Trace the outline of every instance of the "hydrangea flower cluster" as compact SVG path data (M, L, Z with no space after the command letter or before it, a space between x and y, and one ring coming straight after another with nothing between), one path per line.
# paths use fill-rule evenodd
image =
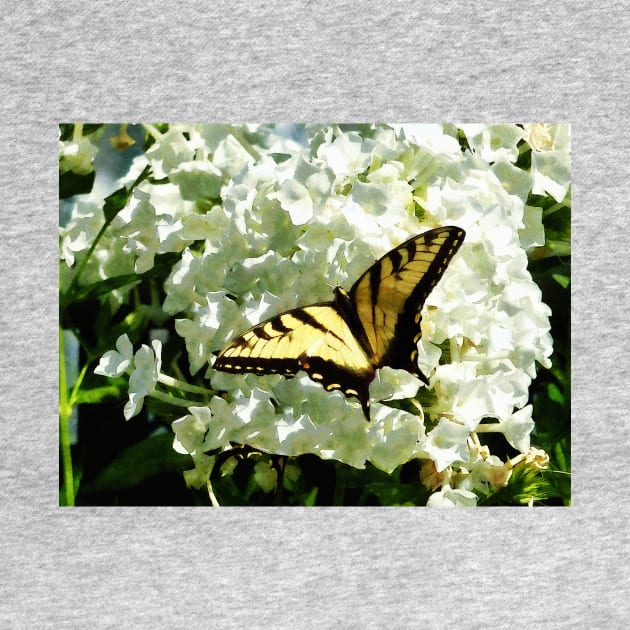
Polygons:
M430 505L474 505L478 493L507 481L511 467L479 444L478 433L499 430L513 447L531 459L530 437L534 424L527 394L538 364L549 367L551 354L550 313L527 269L527 251L545 244L541 210L525 204L531 192L562 200L570 186L570 141L568 125L530 125L389 125L277 127L270 126L172 125L165 134L147 126L155 141L119 183L131 183L148 163L154 178L137 186L127 205L114 219L85 266L83 281L151 270L158 254L174 252L180 255L166 283L162 311L173 318L193 374L203 374L211 388L203 401L189 402L187 413L172 423L177 451L191 454L196 466L188 480L200 486L211 471L211 459L204 453L236 443L287 456L311 453L361 468L367 461L388 472L415 457L425 460L423 483L433 491ZM238 333L283 310L331 299L333 286L348 288L378 258L414 234L443 225L458 225L466 231L466 240L424 305L417 362L431 382L427 389L406 371L382 368L371 385L372 421L367 424L357 400L326 391L302 373L293 378L227 374L212 369L213 356ZM81 261L103 222L102 200L87 198L76 203L70 223L62 230L62 286L71 282L73 264ZM126 416L137 413L160 379L159 346L137 352ZM118 350L105 354L97 372L113 376L132 369L133 353L128 340L121 339ZM532 149L530 168L515 165L523 146ZM112 309L126 299L124 292L113 292ZM423 402L413 407L395 402L416 397ZM145 366L150 355L156 360L153 370Z

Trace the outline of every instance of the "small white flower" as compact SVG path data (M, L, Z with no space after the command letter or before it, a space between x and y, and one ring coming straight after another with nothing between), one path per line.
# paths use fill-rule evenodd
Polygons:
M456 138L444 132L444 126L440 124L404 124L400 125L393 125L393 129L402 130L406 138L410 139L414 144L423 149L428 150L436 154L451 156L455 158L459 157L461 153L459 144Z
M170 172L174 170L183 162L190 162L194 157L198 144L194 139L188 140L184 135L176 126L172 126L167 133L160 138L147 150L146 154L151 163L154 176L159 179L166 177Z
M410 460L421 452L421 447L425 442L423 417L390 408L376 403L372 407L368 438L371 451L370 461L380 469L386 472L391 472L402 462Z
M70 219L65 227L60 228L61 248L61 257L69 267L75 264L75 255L88 250L104 223L104 217L102 209L97 203L91 201L87 202L80 200L74 204Z
M219 142L213 154L212 161L214 165L229 177L235 177L246 165L253 163L253 158L238 140L231 134L229 134Z
M470 491L462 489L454 489L447 485L444 485L441 490L432 494L427 501L427 507L475 507L477 503L477 495Z
M206 407L189 407L191 413L172 422L171 426L175 435L173 447L176 451L182 454L195 454L199 451L203 451L204 439L211 416L211 411Z
M362 172L367 168L371 157L370 152L365 142L357 133L352 132L345 134L340 134L336 139L329 143L323 143L319 148L316 155L329 166L335 175L340 176L346 176Z
M313 202L306 187L294 180L286 179L280 186L277 192L270 195L270 198L276 198L280 203L281 207L289 213L292 222L296 225L302 225L308 222L313 216Z
M545 245L545 238L544 227L542 221L542 209L526 205L524 208L524 215L523 220L525 225L525 229L520 231L519 236L522 248L528 252L533 248Z
M405 370L400 369L396 369L386 366L377 370L376 375L369 388L370 396L373 400L396 400L414 397L422 383L420 379L414 376Z
M532 193L540 195L550 194L558 203L564 199L571 184L570 156L568 153L555 151L556 152L536 153L532 153L532 170L533 178Z
M510 444L522 453L527 453L530 448L530 435L535 425L532 419L532 412L533 408L530 404L512 414L506 419L500 422L499 428L503 433Z
M226 298L226 291L220 291L207 293L204 307L198 303L191 314L191 319L179 318L175 320L175 330L184 340L189 359L191 372L195 374L208 363L208 358L225 344L237 331L241 332L246 329L248 325L236 303Z
M98 147L94 145L88 137L83 137L64 142L59 141L59 149L60 171L63 172L71 171L80 175L85 175L94 171L94 159L98 151Z
M160 371L161 365L161 350L162 346L161 341L156 339L152 341L152 349L144 343L136 353L134 359L134 369L129 378L129 401L125 404L124 411L124 415L127 420L138 414L142 407L144 399L149 394L154 391Z
M430 377L433 371L439 364L439 360L442 354L442 352L440 348L423 337L422 336L417 345L418 350L417 363L420 370L426 377Z
M107 351L101 358L99 364L94 371L95 374L111 377L116 377L121 375L127 371L130 366L133 359L133 346L127 334L123 334L116 341L116 350Z
M532 185L532 177L529 172L517 167L505 159L500 159L490 166L492 171L501 183L506 192L511 195L515 195L525 202L529 195Z
M469 456L467 442L470 432L466 427L448 420L445 418L441 418L437 426L428 433L426 441L422 448L436 464L437 471L440 472L453 463L457 461L467 461Z
M305 413L296 418L294 413L291 409L287 409L282 417L276 421L277 438L282 452L301 454L310 452L312 444L318 437L318 429L311 419Z
M524 138L524 130L516 125L509 124L493 125L464 124L461 127L465 133L470 146L473 151L479 154L482 159L490 163L503 159L513 163L517 160L519 151L517 146L518 142Z
M533 179L532 192L541 195L550 194L558 203L564 199L571 183L571 163L570 159L571 141L570 126L565 124L556 124L558 125L536 123L525 126L526 139L532 148L531 169Z

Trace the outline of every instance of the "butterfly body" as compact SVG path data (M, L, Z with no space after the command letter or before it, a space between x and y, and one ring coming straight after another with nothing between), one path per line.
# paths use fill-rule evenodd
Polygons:
M342 287L335 287L333 301L316 304L287 311L256 325L228 344L220 353L214 365L215 369L238 373L251 372L259 374L277 373L292 377L301 369L328 391L339 389L346 395L358 398L369 421L369 385L379 367L388 366L407 370L428 384L428 379L417 367L417 343L420 338L420 312L427 297L439 280L463 241L465 234L461 228L448 226L434 229L411 238L389 252L363 273L347 293Z

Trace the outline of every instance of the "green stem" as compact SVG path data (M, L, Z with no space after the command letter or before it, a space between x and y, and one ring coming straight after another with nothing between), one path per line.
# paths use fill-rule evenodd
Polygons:
M175 406L185 407L196 406L200 406L204 403L196 403L192 401L168 395L156 389L149 394L150 397L156 400L159 400Z
M158 381L163 384L169 386L189 392L212 396L215 392L202 387L189 384L183 381L169 376L165 374L160 373L158 377Z
M156 126L151 124L143 123L142 126L152 137L155 141L159 141L163 136L163 134L158 130Z
M246 140L244 135L242 131L237 131L236 129L232 129L231 133L242 146L255 160L259 160L261 156L259 152Z
M73 295L81 275L100 239L108 227L110 222L106 221L99 231L88 250L86 255L79 266L76 273L73 278L66 293L69 296Z
M80 372L69 396L65 366L64 331L60 326L59 349L59 385L60 399L59 403L60 441L64 474L65 502L67 506L73 506L77 488L75 489L70 434L70 419L77 400L78 394L88 368L88 362L84 365Z
M70 430L69 426L72 409L68 396L66 377L63 330L60 326L59 333L59 420L60 442L64 479L64 485L65 505L70 506L74 506L74 484L72 458L70 440Z

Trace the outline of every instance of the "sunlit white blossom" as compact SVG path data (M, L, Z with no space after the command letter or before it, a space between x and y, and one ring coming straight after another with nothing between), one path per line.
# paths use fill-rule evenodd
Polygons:
M200 454L241 442L270 453L293 455L312 453L363 469L368 461L388 472L415 457L430 459L444 486L428 500L431 505L475 505L478 488L498 483L501 462L476 454L469 439L482 421L491 417L512 446L527 453L533 426L527 391L539 365L551 366L550 312L528 271L527 251L545 244L541 208L525 205L533 192L563 200L570 186L570 136L567 126L463 125L464 141L453 125L362 125L345 132L343 127L322 125L299 127L299 142L276 134L272 126L173 125L163 134L152 128L154 143L145 154L154 178L139 185L104 235L85 269L86 278L108 278L128 273L148 274L161 254L179 255L165 284L164 312L175 317L175 330L183 342L190 374L204 376L217 393L205 406L194 404L173 426L176 450L189 453L208 475L212 462ZM328 391L301 372L294 377L225 374L212 369L213 357L228 341L251 326L294 307L332 300L334 286L349 287L381 256L416 233L441 225L457 225L466 230L466 240L423 306L417 365L430 380L428 388L407 372L383 367L370 385L371 421L367 423L358 399ZM129 341L117 341L117 350L103 355L97 373L114 377L132 369L125 418L138 413L145 397L153 391L160 368L160 348L141 347L134 356ZM103 224L102 200L88 199L74 206L71 220L62 232L62 267L77 265ZM531 170L520 168L519 154L531 148ZM406 400L417 397L427 409L412 413ZM449 480L451 466L466 472Z
M388 367L384 367L378 370L375 378L370 385L370 392L376 400L392 400L410 398L414 397L422 383L420 379L414 376L405 370L395 369Z
M104 222L104 216L102 210L97 203L93 202L78 201L73 208L72 214L67 226L60 228L61 246L61 257L68 266L73 266L75 262L75 256L77 253L84 252L89 248L100 230Z
M116 341L116 350L107 351L101 358L98 365L93 372L96 374L112 377L116 377L126 372L130 366L133 359L133 346L127 334L123 334Z
M66 141L59 141L59 164L61 173L71 171L80 175L85 175L94 171L94 159L98 151L98 147L94 145L89 137L82 137Z
M490 163L496 162L497 160L504 159L510 162L515 162L518 157L518 142L524 138L524 130L516 125L510 124L487 125L473 124L460 125L466 135L469 144L472 150L478 153L482 159Z
M474 507L477 503L477 495L471 491L460 489L454 489L447 485L439 491L432 494L427 501L427 507Z
M531 432L534 427L534 422L532 419L532 406L528 405L523 408L513 413L508 417L499 423L499 428L511 445L522 453L528 452L530 448L530 436Z
M124 407L124 415L127 420L138 414L142 407L144 398L154 390L160 372L161 364L161 354L162 344L158 339L152 341L151 348L145 344L134 354L134 368L129 378L129 400Z
M423 446L423 450L435 461L437 471L439 472L456 461L467 461L468 455L467 439L470 432L465 426L446 419L447 418L441 418L437 426L428 433L426 441Z
M566 125L554 125L537 123L525 126L526 137L532 149L531 168L533 181L532 188L532 193L543 195L549 193L558 203L564 199L571 183L570 138L570 127Z

